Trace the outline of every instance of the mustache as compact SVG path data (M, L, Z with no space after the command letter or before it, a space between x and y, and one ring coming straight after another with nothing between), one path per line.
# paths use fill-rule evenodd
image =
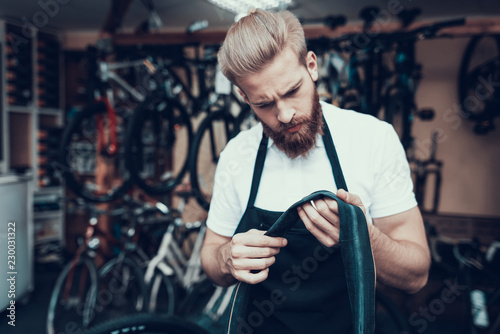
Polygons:
M285 131L294 127L302 123L304 123L311 120L310 119L310 118L306 116L299 116L295 117L295 115L289 123L280 123L279 127L278 132Z

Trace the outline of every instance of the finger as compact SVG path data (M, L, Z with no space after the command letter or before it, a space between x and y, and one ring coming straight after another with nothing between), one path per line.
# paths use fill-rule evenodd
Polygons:
M258 247L282 247L286 246L287 242L286 238L278 237L272 237L264 235L265 231L253 229L244 233L240 233L235 235L232 239L233 244L242 244L247 246Z
M326 233L321 229L314 223L306 212L305 208L300 208L298 211L299 215L308 231L315 236L317 240L321 242L324 246L331 247L336 243L335 239L335 235L338 235L338 232L332 232L332 235ZM337 239L338 241L338 236Z
M234 258L265 258L274 256L280 252L280 247L255 247L237 244L231 248L231 256Z
M363 203L361 199L358 195L351 193L348 192L343 189L339 189L337 192L337 196L345 202L349 204L355 205L360 207L366 215L366 211L364 207Z
M323 200L319 200L315 202L319 210L315 210L312 206L304 206L304 211L307 215L309 219L314 225L325 233L329 235L335 235L337 230L338 216L331 212L328 207Z
M275 257L268 257L270 258L248 259L250 258L240 259L233 261L233 268L236 270L244 270L248 271L253 270L263 270L268 268L275 263L276 260Z
M269 273L269 269L268 268L258 272L252 273L248 271L239 271L235 272L234 276L237 280L251 284L255 284L259 283L263 281L267 278Z
M337 227L339 222L338 211L338 206L336 201L332 200L331 199L329 203L326 199L321 199L316 201L317 210L320 214L323 217L329 222Z

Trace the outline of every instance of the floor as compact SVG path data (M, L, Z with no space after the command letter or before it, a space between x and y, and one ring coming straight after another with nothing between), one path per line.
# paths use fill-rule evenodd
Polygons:
M29 301L24 305L17 305L15 327L8 325L8 320L6 312L0 313L0 333L5 334L42 334L46 333L45 327L46 319L46 312L52 288L58 273L59 267L53 264L35 265L35 290L31 295ZM414 333L433 334L438 334L457 333L459 328L453 315L453 305L446 305L443 311L440 307L444 303L435 303L432 301L427 302L428 308L425 305L415 309L413 316L408 316L412 321ZM223 325L211 329L211 333L223 333ZM439 287L431 288L433 282L429 282L429 286L423 289L439 291ZM207 329L207 323L200 321L200 325ZM419 297L423 297L417 294L413 298L419 299ZM397 333L400 334L411 334L409 333ZM72 331L71 333L80 333L78 332Z

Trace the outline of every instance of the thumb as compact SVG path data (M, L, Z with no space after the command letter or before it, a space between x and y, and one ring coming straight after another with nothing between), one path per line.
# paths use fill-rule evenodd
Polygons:
M361 207L362 211L366 213L364 206L360 197L354 194L350 193L343 189L339 189L336 194L340 199L349 204L355 205Z
M354 204L349 202L350 198L349 194L346 190L342 189L339 189L337 192L337 197L338 197L345 202L350 204Z

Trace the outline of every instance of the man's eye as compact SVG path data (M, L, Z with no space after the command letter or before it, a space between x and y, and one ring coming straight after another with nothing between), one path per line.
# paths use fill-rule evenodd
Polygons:
M287 97L290 96L294 95L298 90L300 88L296 88L292 90L286 94Z
M265 109L271 106L271 104L263 104L262 105L258 105L256 106L260 109Z

